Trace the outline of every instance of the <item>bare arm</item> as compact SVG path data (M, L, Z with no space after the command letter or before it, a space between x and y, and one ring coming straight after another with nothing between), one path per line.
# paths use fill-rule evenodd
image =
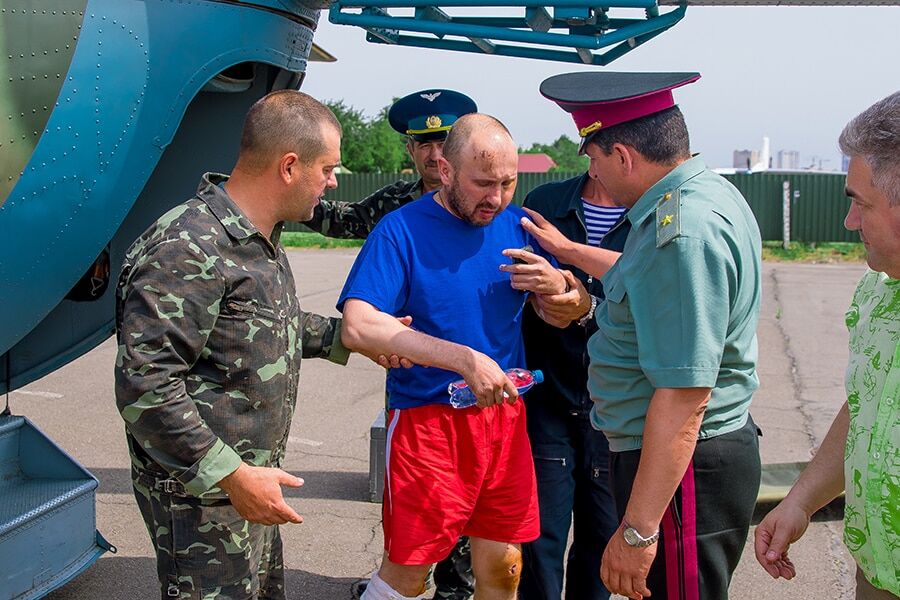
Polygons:
M845 490L844 471L844 455L849 427L849 411L846 401L837 414L818 451L791 490L785 500L790 500L811 515L823 507Z
M773 578L784 577L791 580L796 571L787 554L790 544L798 540L805 532L813 514L844 491L844 454L849 427L849 411L846 401L836 416L817 453L782 502L766 515L755 531L755 553L758 561Z
M618 259L621 253L574 242L565 237L558 229L538 213L527 208L523 208L530 218L521 220L522 227L537 240L544 249L551 254L561 263L570 264L595 277L602 277Z
M624 521L646 538L657 531L665 511L683 477L695 449L698 433L711 392L710 388L660 388L654 392L646 417L640 461L630 497L624 515ZM620 527L606 548L601 567L601 577L611 591L634 599L650 595L646 585L646 578L656 552L656 544L643 548L630 547L624 540Z
M483 407L500 403L507 399L512 403L518 395L515 387L495 362L485 355L466 346L437 338L408 328L393 316L380 311L366 301L350 298L344 305L343 314L342 341L345 346L355 351L372 356L383 355L399 355L418 365L436 367L459 373L466 381L478 400L478 405Z
M646 417L640 463L635 479L633 492L625 512L625 520L643 534L648 535L657 530L666 508L682 479L696 447L698 433L711 393L710 388L661 388L654 392Z

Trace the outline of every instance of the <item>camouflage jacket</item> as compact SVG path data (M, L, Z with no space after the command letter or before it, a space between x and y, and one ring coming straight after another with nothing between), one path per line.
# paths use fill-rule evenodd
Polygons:
M227 177L207 173L199 186L197 197L170 210L153 225L128 249L119 282L116 311L118 350L115 372L117 405L125 422L133 467L138 475L177 479L190 495L214 498L224 494L214 485L244 462L259 466L280 466L295 406L301 357L323 357L344 365L349 354L340 343L340 320L301 312L287 255L279 241L281 226L277 226L269 241L246 218L220 185Z
M365 239L382 217L392 211L422 196L422 179L415 182L399 181L384 187L358 202L322 201L315 209L312 219L304 223L307 227L328 237L351 239Z

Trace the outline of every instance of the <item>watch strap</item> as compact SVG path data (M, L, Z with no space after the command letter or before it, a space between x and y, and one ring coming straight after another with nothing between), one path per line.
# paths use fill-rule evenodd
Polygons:
M592 294L590 294L591 301L589 309L587 313L577 321L578 325L583 327L587 325L593 318L599 301L597 297Z
M643 548L647 547L657 542L659 538L659 530L655 531L651 536L645 537L638 532L635 528L631 527L627 522L623 521L623 536L627 544L632 547Z

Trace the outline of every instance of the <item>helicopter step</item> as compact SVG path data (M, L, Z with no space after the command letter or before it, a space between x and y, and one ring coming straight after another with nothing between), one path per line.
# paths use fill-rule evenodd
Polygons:
M17 600L38 598L67 582L92 564L105 552L116 550L96 531L95 512L95 497L98 481L42 433L27 419L17 416L0 416L0 498L0 564L0 588L7 597Z

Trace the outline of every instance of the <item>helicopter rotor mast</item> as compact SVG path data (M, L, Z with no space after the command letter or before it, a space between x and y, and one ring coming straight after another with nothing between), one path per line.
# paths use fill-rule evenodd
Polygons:
M599 6L595 0L555 0L551 6L544 0L438 0L345 0L336 0L328 10L331 23L356 26L366 30L368 42L376 43L605 66L677 24L684 17L689 6L887 6L900 4L900 0L613 0Z

